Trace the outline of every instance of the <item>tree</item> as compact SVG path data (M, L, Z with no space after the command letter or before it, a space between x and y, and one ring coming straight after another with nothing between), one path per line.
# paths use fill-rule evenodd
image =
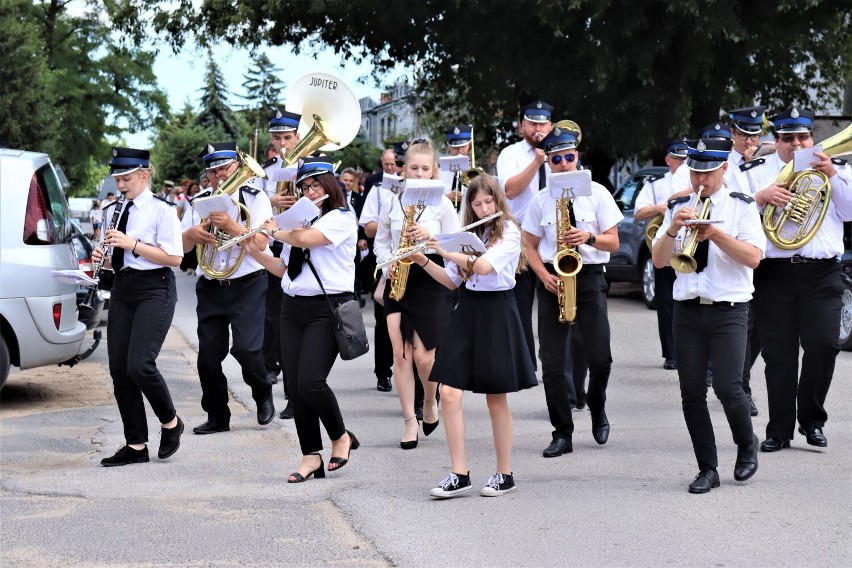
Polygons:
M196 124L205 130L213 137L220 137L231 140L236 140L241 133L236 116L228 104L228 89L220 68L213 58L212 52L208 51L207 70L205 76L205 85L201 90L201 110L196 119Z
M255 58L252 66L247 73L243 75L244 81L242 85L244 92L243 98L247 101L245 107L245 117L248 124L259 129L268 119L276 109L283 108L282 93L285 86L277 75L281 70L272 63L264 53L260 53Z
M152 163L155 168L155 176L157 184L166 179L178 180L186 178L196 180L203 169L203 165L198 155L206 145L211 141L209 133L202 127L196 123L196 115L188 101L180 114L173 116L168 124L160 128L152 148Z
M341 161L341 167L336 171L340 172L344 167L365 167L371 170L377 166L381 159L381 155L382 151L376 148L366 137L359 133L352 142L342 149L328 153L333 163Z

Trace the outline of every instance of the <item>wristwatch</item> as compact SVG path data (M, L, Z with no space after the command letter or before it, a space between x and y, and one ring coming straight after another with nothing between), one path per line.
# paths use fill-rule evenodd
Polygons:
M596 240L596 239L595 235L590 233L588 240L586 242L587 245L592 246L595 244Z
M468 256L467 263L467 270L472 272L472 268L474 264L478 259L479 258L476 254L472 254Z

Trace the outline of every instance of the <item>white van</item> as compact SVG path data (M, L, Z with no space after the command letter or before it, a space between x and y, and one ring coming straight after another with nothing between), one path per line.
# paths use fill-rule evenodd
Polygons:
M59 178L47 154L0 148L0 389L5 384L11 364L23 369L75 361L86 333L86 326L78 320L76 301L76 286L61 282L50 275L52 270L79 268L71 240L72 236L67 204Z

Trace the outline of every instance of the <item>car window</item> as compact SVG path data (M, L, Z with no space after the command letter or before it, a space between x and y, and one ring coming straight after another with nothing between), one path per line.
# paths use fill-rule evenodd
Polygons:
M620 187L616 194L615 199L617 204L622 211L632 208L644 178L631 178Z
M23 240L26 245L43 245L58 244L66 241L70 231L70 220L68 216L67 206L60 181L51 165L46 164L35 172L31 178L24 224Z

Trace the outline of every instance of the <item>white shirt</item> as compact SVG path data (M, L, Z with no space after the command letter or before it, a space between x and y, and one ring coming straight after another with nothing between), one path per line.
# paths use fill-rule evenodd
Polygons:
M573 200L573 207L576 224L578 229L598 235L614 227L623 219L623 215L609 192L599 183L591 182L592 194L588 196L581 196ZM556 221L556 200L550 196L547 187L539 192L530 204L526 217L522 225L523 230L540 238L538 250L543 262L552 264L557 248ZM586 244L576 247L585 264L604 264L609 261L610 253L598 250Z
M472 274L465 285L468 290L484 292L489 291L501 291L513 289L516 283L515 276L521 253L521 232L518 226L510 221L504 221L503 238L490 247L480 258L489 262L493 266L493 271L486 275ZM445 271L458 288L463 281L457 265L452 262L448 262ZM487 242L489 232L483 233L483 239Z
M313 224L311 228L319 230L331 243L310 249L310 259L328 294L334 294L354 291L355 265L354 260L357 241L357 223L353 212L335 209L323 215ZM322 289L306 261L299 275L291 281L286 271L282 279L282 291L289 296L315 296L324 294ZM290 247L285 245L286 250L281 256L284 263L288 260Z
M747 195L751 193L746 189L748 183L744 173L740 168L743 164L747 163L743 155L732 148L728 158L728 168L724 175L723 180L724 184L729 188L734 188L739 187L744 189L738 190Z
M367 195L363 206L359 220L360 226L366 226L369 222L374 222L378 223L381 216L389 210L395 195L391 190L384 188L379 184L373 186Z
M525 139L504 148L499 154L496 166L499 184L504 191L506 181L524 170L535 158L535 149ZM509 209L518 222L523 224L528 206L539 191L539 176L537 172L525 189L514 198L507 198ZM545 164L546 181L549 181L550 173L550 168Z
M404 219L404 212L398 195L388 202L387 213L381 215L374 244L374 252L377 259L381 260L394 254L398 248ZM446 196L442 196L440 206L426 206L419 219L415 216L417 223L427 229L432 235L452 233L459 230L460 226L457 214L452 204ZM427 249L423 252L428 254L434 250ZM387 189L385 193L391 193ZM385 273L389 267L385 267Z
M272 217L272 209L268 196L263 191L256 189L248 189L244 186L230 197L239 204L239 192L241 191L250 215L251 225L248 229L254 228L259 226ZM245 253L239 267L228 279L235 279L265 269L250 255ZM228 250L216 253L213 260L214 268L218 269L229 263L228 259L234 259L240 252L239 246L235 246ZM185 231L201 223L202 219L194 208L189 208L181 220L181 230ZM197 275L210 279L199 267L196 271ZM271 252L268 246L262 253L272 256Z
M175 206L155 197L148 189L132 200L133 205L128 212L127 226L125 232L128 237L135 239L142 243L158 247L169 255L183 257L183 249L181 229ZM124 251L124 267L139 270L151 270L164 267L143 257L132 254L129 248ZM113 202L104 209L104 215L112 215L117 202ZM125 200L124 207L129 206L130 200ZM105 236L106 230L102 234L102 241Z
M830 199L823 223L812 240L799 249L787 250L778 249L773 243L767 241L766 250L766 258L789 258L796 254L807 258L828 259L842 255L844 251L843 238L843 222L852 220L852 171L848 164L842 165L835 163L836 175L829 179L832 189ZM760 159L764 161L747 168L744 177L748 184L744 189L740 183L736 183L737 191L753 195L775 182L786 163L775 153ZM780 214L777 207L774 215Z
M731 302L746 302L751 299L754 288L752 283L753 269L732 260L714 242L709 242L707 266L700 272L686 274L677 272L673 290L673 299L680 301L701 297L712 301ZM729 188L724 187L709 196L711 203L709 218L723 220L717 227L738 240L749 243L763 252L767 246L758 210L754 201L748 202L740 198L731 196ZM654 243L661 238L669 228L674 214L682 207L692 207L695 201L694 197L668 209L662 225L658 231ZM685 226L678 233L675 248L679 247L682 240L688 236L689 232Z

